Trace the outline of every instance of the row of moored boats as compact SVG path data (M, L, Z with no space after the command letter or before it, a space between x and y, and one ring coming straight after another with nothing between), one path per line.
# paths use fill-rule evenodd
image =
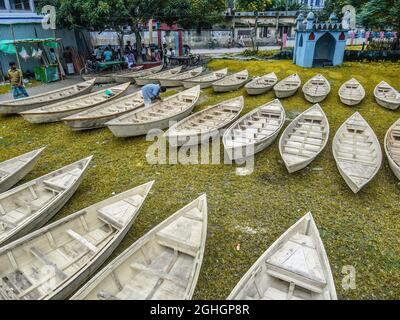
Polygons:
M90 157L0 194L0 300L12 300L87 299L93 300L172 299L176 300L192 298L202 266L207 236L207 199L205 194L181 209L151 230L108 264L100 272L94 274L105 262L120 243L133 225L154 183L149 182L117 195L42 227L66 202L78 187L90 162ZM332 273L327 256L312 215L308 213L284 233L256 262L243 277L227 299L271 299L275 300L324 299L337 299ZM2 164L1 169L8 168L10 181L6 184L2 181L2 191L16 182L34 166L43 149L39 149L21 156Z

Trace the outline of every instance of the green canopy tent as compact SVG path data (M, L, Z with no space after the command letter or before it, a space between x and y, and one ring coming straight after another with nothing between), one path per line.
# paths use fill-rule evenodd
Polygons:
M17 45L20 44L42 44L50 48L57 49L58 47L58 42L62 40L61 39L55 38L48 38L44 39L36 38L26 38L26 39L4 40L0 40L0 52L2 52L8 54L15 54L17 59L18 66L22 71L22 69L19 57L17 50ZM56 52L57 62L60 67L60 63L59 58L57 53Z

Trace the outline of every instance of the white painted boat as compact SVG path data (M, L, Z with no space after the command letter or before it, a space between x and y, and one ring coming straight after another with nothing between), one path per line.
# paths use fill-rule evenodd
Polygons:
M134 111L117 118L106 123L106 125L116 137L128 137L146 135L151 129L158 129L162 130L168 128L171 123L182 120L183 119L190 115L200 96L200 86L199 86L180 92L161 101L153 104L140 110Z
M139 71L131 71L131 72L120 75L114 75L114 80L118 83L125 83L129 82L133 84L134 83L136 78L143 77L158 73L159 72L163 69L163 65L160 65L155 67Z
M224 78L213 83L212 87L213 87L214 92L229 92L234 91L239 89L246 84L249 80L249 74L247 70L243 70L243 71L230 75Z
M302 169L309 165L322 151L325 147L329 138L329 122L324 112L320 106L316 104L301 114L289 124L280 138L279 147L280 153L289 173L293 173Z
M323 75L319 74L317 74L317 75L313 77L305 83L305 84L302 89L306 100L312 103L317 103L321 102L326 99L331 90L331 86L329 82Z
M289 97L294 95L300 87L301 85L301 80L298 74L293 74L284 79L277 83L274 87L275 94L277 98L284 98Z
M265 93L273 89L273 88L278 81L277 75L273 72L263 76L254 78L252 81L248 82L245 86L246 90L249 95L260 95Z
M244 106L244 98L241 96L220 103L193 114L170 127L170 129L164 134L171 146L191 146L206 143L211 138L219 136L222 129L228 126L240 116Z
M388 158L389 164L396 177L400 180L400 120L399 118L388 131L385 137L385 151Z
M338 169L343 178L354 193L359 192L365 185L369 183L378 172L382 163L382 151L378 139L370 126L360 114L356 111L350 118L346 120L336 133L333 142L333 154L337 164Z
M141 91L132 94L106 103L101 105L70 116L62 119L62 121L74 130L87 130L105 127L105 123L144 106L144 102Z
M260 106L248 113L231 125L231 127L224 133L223 140L224 147L230 159L235 160L246 158L260 152L268 147L275 141L285 122L285 111L281 103L278 99L272 101Z
M37 162L40 155L41 155L45 148L40 148L42 149L35 150L16 157L5 161L0 163L0 193L4 192L9 189L17 183L31 171Z
M115 72L103 72L95 74L82 74L82 79L87 80L85 81L95 79L95 84L107 84L115 82L116 77L121 76L123 76L130 73L137 72L143 69L143 65L141 65L135 67L131 69L126 69ZM121 82L123 83L130 82L128 81L124 81L126 82Z
M183 81L182 83L185 88L191 88L200 85L201 89L203 89L211 87L213 83L227 76L228 70L227 68L219 70L207 74L201 75L195 78Z
M42 226L56 214L72 196L79 186L87 169L92 157L89 157L69 165L0 194L0 246L15 240Z
M119 85L105 89L80 97L54 104L52 104L35 109L19 113L29 122L35 124L41 124L61 121L61 119L88 109L101 105L118 97L124 94L129 87L130 83L125 83L127 84ZM111 95L107 95L105 91L111 91Z
M171 77L180 73L182 69L182 65L178 67L170 69L154 74L142 77L136 78L136 85L141 86L143 86L149 84L159 84L161 79L165 79Z
M381 82L381 83L377 85L374 91L374 95L376 100L378 104L384 107L392 110L396 110L399 108L400 104L400 93L394 88L384 81Z
M71 299L76 300L190 300L195 290L202 264L207 234L207 202L206 195L203 195L196 200L180 210L157 226L141 238L97 274L76 293Z
M37 108L45 105L62 101L70 99L87 94L91 91L95 83L95 79L81 83L80 83L59 89L36 95L24 98L5 101L0 101L0 113L5 114L16 114L25 111Z
M344 83L340 88L338 93L340 98L341 102L347 105L352 106L358 105L365 97L365 90L363 87L356 79L352 78L352 79Z
M317 227L311 213L308 213L291 227L269 247L248 271L239 282L228 297L228 300L337 300L337 295L331 269L327 255Z
M203 67L200 67L175 75L165 79L160 79L160 82L161 86L168 87L174 87L183 86L182 82L186 80L194 78L201 75L203 71Z
M86 281L106 260L120 243L133 224L154 182L150 182L123 193L119 194L59 220L20 239L0 249L0 259L1 263L0 276L0 299L25 300L53 300L66 299Z

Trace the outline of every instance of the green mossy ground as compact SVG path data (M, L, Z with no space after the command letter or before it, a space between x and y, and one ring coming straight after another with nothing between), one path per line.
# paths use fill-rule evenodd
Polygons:
M337 171L331 150L331 143L336 130L354 111L359 111L371 125L382 143L387 129L399 118L399 113L384 109L376 104L373 97L373 90L378 81L385 80L400 89L399 65L388 63L346 63L342 67L321 69L302 69L287 61L256 61L247 62L215 60L208 65L213 69L228 67L233 72L247 68L252 76L274 71L280 79L296 71L301 76L303 83L319 71L331 81L332 91L327 100L321 103L329 119L331 132L329 144L319 157L307 168L295 174L289 175L280 160L277 142L256 156L254 174L244 177L235 175L236 165L148 165L145 154L151 144L143 137L128 139L117 139L106 129L80 133L73 132L63 124L31 125L18 116L0 118L0 161L4 160L44 145L48 146L37 166L23 181L27 181L81 158L93 154L93 162L81 186L73 197L54 219L58 219L110 196L151 180L156 182L132 230L113 255L113 258L147 231L204 192L208 194L209 221L205 257L194 298L203 299L225 299L244 273L276 238L308 211L313 213L331 263L339 298L344 299L398 299L400 295L400 229L399 224L400 202L400 184L391 171L386 159L376 178L357 195L353 194ZM214 94L211 89L205 89L196 112L207 106L242 94L245 98L244 113L275 98L273 92L257 97L248 97L244 90L223 94ZM357 77L365 87L368 96L359 107L346 107L340 103L337 93L339 86L351 77ZM311 106L299 91L295 96L282 101L287 112L300 112ZM342 267L350 264L356 268L356 290L342 290Z

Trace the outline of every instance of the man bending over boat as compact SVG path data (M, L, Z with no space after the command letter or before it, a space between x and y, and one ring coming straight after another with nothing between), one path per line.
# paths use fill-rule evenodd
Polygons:
M7 75L10 81L11 87L12 92L14 99L17 99L29 96L24 86L23 81L23 75L21 70L17 68L15 62L12 62L9 64L10 68L8 71Z
M148 106L152 103L157 100L162 100L159 93L166 92L166 87L161 86L157 84L149 84L142 87L142 93L144 101L145 106Z

